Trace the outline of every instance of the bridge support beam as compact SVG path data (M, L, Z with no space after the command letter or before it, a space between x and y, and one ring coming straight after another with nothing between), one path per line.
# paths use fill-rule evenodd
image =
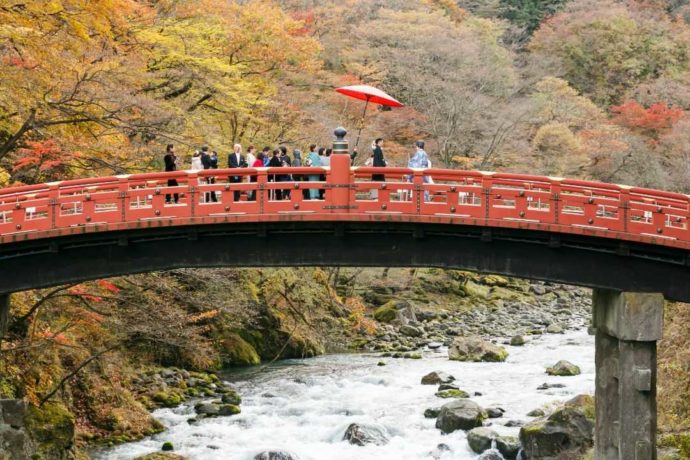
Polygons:
M9 322L10 298L10 294L0 294L0 345L5 337L7 333Z
M656 399L656 342L662 337L664 301L662 294L620 292L604 289L593 289L593 322L596 329L596 405L595 460L656 460L656 430L657 426Z

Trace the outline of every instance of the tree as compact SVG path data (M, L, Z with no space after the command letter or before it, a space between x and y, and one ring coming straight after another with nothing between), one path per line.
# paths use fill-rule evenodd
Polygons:
M403 101L411 104L425 116L429 132L437 145L442 163L446 166L453 166L453 157L460 156L478 157L478 162L490 157L500 148L507 134L515 125L515 117L500 118L499 108L507 101L515 87L516 75L512 65L510 53L500 45L501 27L488 20L470 17L458 23L440 11L426 11L418 9L399 11L380 9L375 20L365 23L355 34L359 44L348 56L348 66L354 74L365 75L364 68L372 82L377 82Z
M500 15L524 31L520 36L520 40L528 39L540 25L543 19L552 15L561 9L569 0L500 0L500 4L502 10Z
M613 1L573 0L564 11L546 20L535 34L529 46L534 59L547 61L551 58L557 59L548 64L544 71L564 77L575 89L594 100L601 108L617 103L628 90L643 82L651 80L668 73L689 70L690 34L686 25L672 20L662 11L656 10L649 11L636 6Z

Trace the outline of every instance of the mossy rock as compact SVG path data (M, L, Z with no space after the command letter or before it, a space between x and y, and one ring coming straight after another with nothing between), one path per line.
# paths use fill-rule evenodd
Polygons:
M75 419L72 413L63 405L59 403L47 403L40 407L29 405L26 414L26 427L29 434L37 443L37 453L43 458L68 458L70 453L73 449L75 441Z
M435 396L442 398L469 398L469 394L463 390L455 389L446 390L435 392Z
M375 310L374 314L374 318L378 321L382 323L389 323L396 319L396 304L392 301L387 302L387 303Z
M488 286L498 286L503 287L508 286L509 280L499 275L486 275L480 278L481 283Z
M241 398L239 394L233 390L230 390L223 394L221 399L224 404L228 404L239 405L241 402Z
M172 391L167 392L163 391L159 391L153 395L153 400L161 405L161 406L170 408L179 406L185 399L182 395L176 392Z
M165 442L164 442L161 448L161 450L165 452L172 451L174 450L173 442L167 441Z
M561 360L553 366L546 369L546 373L553 376L574 376L578 375L582 372L579 367L565 360Z
M422 355L419 353L406 353L402 356L406 359L422 359Z
M484 299L488 299L490 295L490 288L476 283L470 280L467 280L462 287L463 291L465 292L468 297L472 297Z
M260 364L261 360L255 348L236 333L231 333L223 337L221 344L223 356L223 365L228 366L233 366L237 365L241 366L254 365Z
M236 405L232 404L222 404L219 409L218 415L223 416L229 416L239 414L241 411L240 407Z

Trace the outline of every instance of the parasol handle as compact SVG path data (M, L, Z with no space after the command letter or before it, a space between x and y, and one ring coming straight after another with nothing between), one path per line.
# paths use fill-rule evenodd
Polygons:
M366 113L370 98L368 97L367 97L363 112L362 117L358 131L357 137L356 140L354 147L358 147L358 144L361 136L361 132L363 128Z

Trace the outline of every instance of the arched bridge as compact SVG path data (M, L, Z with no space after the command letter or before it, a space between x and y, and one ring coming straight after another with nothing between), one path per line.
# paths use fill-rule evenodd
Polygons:
M418 170L403 168L350 168L348 155L333 155L331 168L250 168L142 174L83 179L0 189L0 293L125 274L182 267L331 265L382 266L429 266L458 268L611 289L662 293L669 299L690 301L690 199L687 195L604 183L526 175L436 169ZM371 181L373 174L385 174L385 181ZM317 195L323 190L323 198L309 199L310 191Z

